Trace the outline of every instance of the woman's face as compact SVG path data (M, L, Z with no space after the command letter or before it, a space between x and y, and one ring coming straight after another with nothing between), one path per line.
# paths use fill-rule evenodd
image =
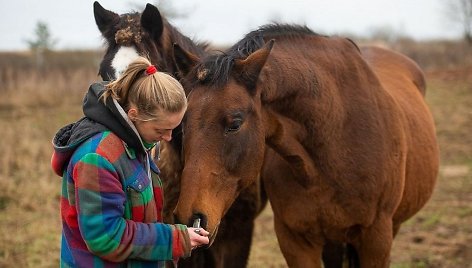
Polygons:
M179 112L173 113L165 112L161 111L157 113L158 117L156 119L145 121L135 118L140 118L136 109L132 108L128 111L128 115L135 125L140 135L141 139L148 143L153 143L164 140L165 141L170 141L172 137L172 130L178 126L182 120L185 112L185 109Z

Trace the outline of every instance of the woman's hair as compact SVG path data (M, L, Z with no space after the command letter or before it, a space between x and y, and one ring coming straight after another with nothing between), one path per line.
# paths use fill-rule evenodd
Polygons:
M151 66L150 61L143 57L139 57L129 65L122 75L116 80L106 85L105 90L102 97L105 102L108 97L116 99L126 112L134 105L140 114L149 117L143 119L152 119L156 117L155 112L159 110L172 113L181 111L186 108L187 104L186 96L183 87L178 81L168 74L158 71L151 74L147 74L146 69Z

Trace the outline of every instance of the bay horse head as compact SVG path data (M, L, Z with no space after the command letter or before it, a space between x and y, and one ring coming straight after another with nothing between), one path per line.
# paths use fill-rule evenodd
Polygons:
M105 40L106 44L106 52L100 64L99 74L103 80L112 80L117 78L133 60L140 56L146 57L161 71L169 73L174 76L178 77L172 55L172 47L174 43L178 44L188 50L197 55L203 55L207 47L207 43L196 43L187 37L183 35L162 16L157 7L148 3L142 13L136 12L132 12L119 15L104 8L96 1L93 6L94 10L94 15L97 26Z
M184 146L184 157L185 167L182 175L181 190L186 195L181 195L176 210L177 220L186 223L198 218L202 219L203 226L211 232L211 239L215 237L220 221L238 196L241 191L258 180L265 151L265 117L261 109L260 88L256 86L259 75L275 42L272 40L246 57L240 57L236 55L215 55L207 57L202 63L198 57L176 46L175 53L177 65L183 73L188 73L182 81L183 85L191 92L188 96L188 109L183 124L185 141Z

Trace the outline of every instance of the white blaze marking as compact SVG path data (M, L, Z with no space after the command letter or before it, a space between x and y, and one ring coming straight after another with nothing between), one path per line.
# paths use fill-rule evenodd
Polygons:
M115 72L115 78L119 78L124 71L125 71L129 64L137 58L139 57L139 55L134 47L122 46L117 52L110 65L114 68Z

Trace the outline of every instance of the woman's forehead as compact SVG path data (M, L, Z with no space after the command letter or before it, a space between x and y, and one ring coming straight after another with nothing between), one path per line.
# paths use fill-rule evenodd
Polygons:
M180 123L184 115L185 111L186 110L183 110L179 112L173 112L159 111L156 115L156 119L151 121L149 121L156 125L154 126L160 126L157 128L164 129L173 129L177 127Z

